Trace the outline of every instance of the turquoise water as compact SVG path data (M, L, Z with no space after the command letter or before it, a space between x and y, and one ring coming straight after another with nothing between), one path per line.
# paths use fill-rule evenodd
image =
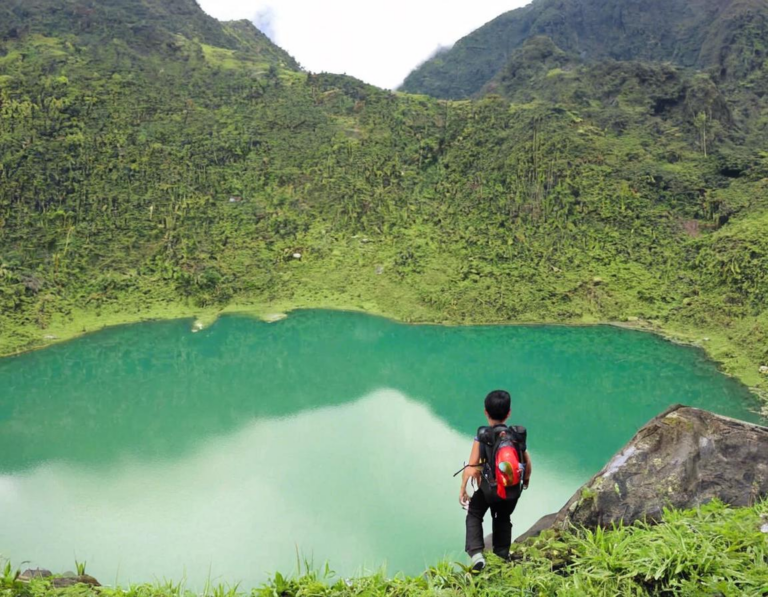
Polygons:
M744 387L720 374L700 351L676 346L651 335L607 327L460 327L410 326L355 313L304 311L272 325L243 317L225 317L203 332L190 334L190 321L159 322L114 328L41 351L0 361L0 555L60 571L74 568L74 560L87 561L88 571L106 584L186 578L189 586L200 587L208 580L258 585L273 571L295 572L297 556L321 568L326 561L342 576L386 566L389 572L417 573L443 557L462 559L464 513L458 503L458 479L451 476L467 459L476 427L484 423L482 399L490 389L507 388L513 396L513 422L528 426L534 472L530 487L512 519L519 534L542 515L557 509L649 419L677 401L752 421L755 401Z

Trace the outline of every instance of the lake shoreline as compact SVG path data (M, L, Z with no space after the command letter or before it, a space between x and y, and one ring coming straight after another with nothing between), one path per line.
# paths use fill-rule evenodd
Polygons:
M245 498L247 511L268 477L271 487L279 487L278 479L252 469L275 441L292 433L319 438L343 438L340 451L327 453L329 463L337 463L350 445L367 445L360 462L348 466L352 476L343 482L320 471L309 483L321 495L334 495L315 481L332 477L331 485L353 486L361 471L374 471L362 487L375 487L374 479L403 479L401 462L389 471L361 465L384 460L376 455L389 454L392 445L401 445L404 460L412 462L424 435L435 448L414 469L419 480L429 468L446 486L429 480L425 485L440 488L439 495L455 495L450 475L457 467L429 467L431 454L441 454L446 462L461 461L474 428L455 424L467 420L461 397L500 379L514 380L526 412L524 420L531 430L544 429L542 421L567 431L572 437L542 432L541 437L560 438L562 447L574 446L578 439L617 436L604 458L596 450L584 449L583 455L595 458L576 475L576 463L562 459L563 450L554 450L557 459L539 458L540 495L552 496L555 483L546 481L547 462L555 462L558 484L575 477L579 482L606 461L641 423L635 422L619 433L620 419L636 404L656 414L664 407L637 397L648 389L661 401L693 402L708 393L698 383L731 389L727 395L715 388L710 395L726 408L740 408L743 414L723 413L731 417L752 420L756 404L742 385L719 375L702 352L679 349L658 336L631 334L643 321L620 322L615 326L514 324L510 326L413 326L378 316L367 316L360 307L346 310L296 310L275 329L256 320L279 321L285 311L273 305L231 305L214 326L219 310L196 311L196 317L108 330L103 334L49 352L7 362L1 371L21 409L14 408L6 443L25 455L25 437L42 438L49 443L20 469L16 503L20 512L48 511L53 522L57 511L67 511L69 520L81 520L71 504L88 514L110 512L97 495L118 496L117 509L105 519L124 522L109 533L121 537L140 520L152 522L160 537L170 503L178 520L208 520L193 533L198 537L217 536L210 529L226 528L227 519L239 526L250 518L216 506L208 517L196 505L218 503L202 492L205 487L218 497L228 485ZM50 463L53 459L68 463L57 477L51 464L41 467L43 479L55 479L56 486L73 488L63 493L65 506L42 508L30 500L40 480L27 472L31 462ZM316 541L296 540L297 545L314 545L322 559L357 565L355 550L351 559L344 550L321 551L338 525L333 513L346 516L347 509L321 505L308 518L331 517ZM359 391L344 391L382 385L362 382L354 375L368 371L377 382L390 382L405 393L387 390L361 401ZM145 488L161 488L155 517L129 509L127 516L117 515L126 504L150 504L154 491ZM72 464L100 464L106 483L89 473L88 479L72 475ZM304 452L298 448L278 494L293 486L293 471L302 470ZM240 571L251 570L245 562L217 571L217 578L241 579ZM124 538L113 552L124 563L136 552ZM360 421L376 421L378 444L369 441ZM303 401L308 388L323 388L323 404ZM544 510L551 513L579 489L575 484ZM141 582L148 567L126 564L125 571ZM39 563L64 570L67 563L36 554ZM416 443L403 445L384 435L389 428ZM588 401L602 390L622 390L610 400ZM286 570L290 557L264 565L264 570ZM184 475L206 473L212 477L183 486ZM400 538L381 553L400 554L404 545ZM74 421L83 432L74 435L57 421ZM460 542L440 536L436 553ZM152 571L167 578L178 577L179 561L174 569ZM17 525L18 537L27 538L34 531L24 523ZM78 522L77 543L87 550L83 524ZM542 380L549 392L534 391L528 381ZM457 513L455 499L449 499L445 521ZM163 313L183 312L185 306L165 304ZM204 570L190 548L191 570ZM516 519L524 530L537 516ZM263 577L242 580L249 587L259 586ZM127 444L142 447L125 460ZM592 384L604 373L614 375L609 382ZM98 578L110 578L111 571L93 570ZM477 373L485 383L463 383ZM195 323L212 328L195 335ZM14 512L8 500L9 520L21 520ZM395 565L394 573L418 574ZM37 525L47 534L56 524ZM455 368L457 357L471 366ZM574 408L570 415L554 401ZM320 371L320 377L304 375L303 371ZM149 557L160 568L165 559ZM323 383L341 377L345 384ZM179 501L191 506L183 515ZM549 363L540 367L533 354ZM689 381L681 381L686 371L693 373ZM467 347L457 342L463 337L470 339ZM440 401L429 400L427 389ZM84 320L73 320L82 330ZM387 504L400 503L395 495ZM446 529L444 521L432 527ZM337 375L344 368L352 375ZM380 350L384 358L371 358ZM281 553L293 552L290 544ZM211 401L212 391L221 395Z
M341 300L309 301L283 301L261 302L245 300L220 307L198 307L177 302L151 305L147 308L134 311L120 310L75 310L68 316L60 316L45 328L39 330L30 325L17 325L14 330L28 332L32 329L41 336L37 339L31 338L29 342L17 344L8 337L0 337L0 358L11 357L42 349L108 328L146 322L191 319L190 332L197 332L210 326L222 315L237 315L251 317L267 322L278 321L298 310L328 310L357 312L385 318L400 323L412 325L469 326L554 326L584 327L604 325L653 334L673 343L701 349L724 375L735 378L746 386L762 403L762 416L768 418L768 390L766 377L757 371L759 364L754 364L742 355L734 354L735 346L725 335L717 331L663 324L639 318L630 318L626 321L614 321L589 318L558 320L544 318L536 320L491 321L480 318L476 321L456 321L440 317L435 313L433 318L414 318L403 313L399 315L372 303L361 305Z

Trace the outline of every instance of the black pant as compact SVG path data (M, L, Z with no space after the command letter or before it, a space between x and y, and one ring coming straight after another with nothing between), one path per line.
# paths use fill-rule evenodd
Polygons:
M496 503L489 505L483 491L479 489L474 494L469 502L466 520L466 552L471 556L481 552L484 547L484 540L482 522L486 511L490 508L492 516L493 550L496 555L504 559L508 558L511 541L511 532L512 528L510 517L517 504L517 498Z

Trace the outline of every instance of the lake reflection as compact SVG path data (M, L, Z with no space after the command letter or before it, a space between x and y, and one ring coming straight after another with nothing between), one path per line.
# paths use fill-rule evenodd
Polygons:
M249 586L265 579L265 573L295 566L296 555L320 565L331 561L343 576L382 565L384 553L390 569L417 572L434 563L436 556L460 557L463 514L456 499L458 484L451 476L468 451L472 439L451 429L426 407L393 390L381 390L348 405L307 411L292 417L252 421L232 435L210 440L183 458L157 462L123 460L96 475L83 466L49 462L23 474L0 476L0 502L5 537L12 536L14 553L62 570L73 567L75 559L88 562L88 568L103 581L145 579L149 574L176 579L186 577L191 586L203 586L206 580L244 581ZM580 484L577 475L553 477L540 462L537 471L538 498L525 501L514 520L523 527L560 505L558 498Z

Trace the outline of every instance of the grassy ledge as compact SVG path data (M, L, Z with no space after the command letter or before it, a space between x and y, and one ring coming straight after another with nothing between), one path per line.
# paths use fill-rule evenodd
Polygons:
M665 512L663 522L657 525L637 524L605 530L574 530L559 534L549 531L523 545L513 545L512 564L491 558L488 568L479 575L471 575L463 565L445 561L438 563L419 576L387 575L383 572L355 578L337 578L327 564L323 571L301 570L296 574L287 576L277 572L261 587L245 590L236 585L208 586L198 592L186 589L182 583L93 588L82 584L62 589L53 589L48 581L39 578L23 584L14 578L16 573L8 564L5 576L0 578L0 595L24 597L60 596L65 597L182 597L200 595L207 597L400 596L438 595L453 596L535 595L540 596L602 595L643 596L765 596L768 585L768 503L761 502L747 508L729 508L716 500L695 510Z

